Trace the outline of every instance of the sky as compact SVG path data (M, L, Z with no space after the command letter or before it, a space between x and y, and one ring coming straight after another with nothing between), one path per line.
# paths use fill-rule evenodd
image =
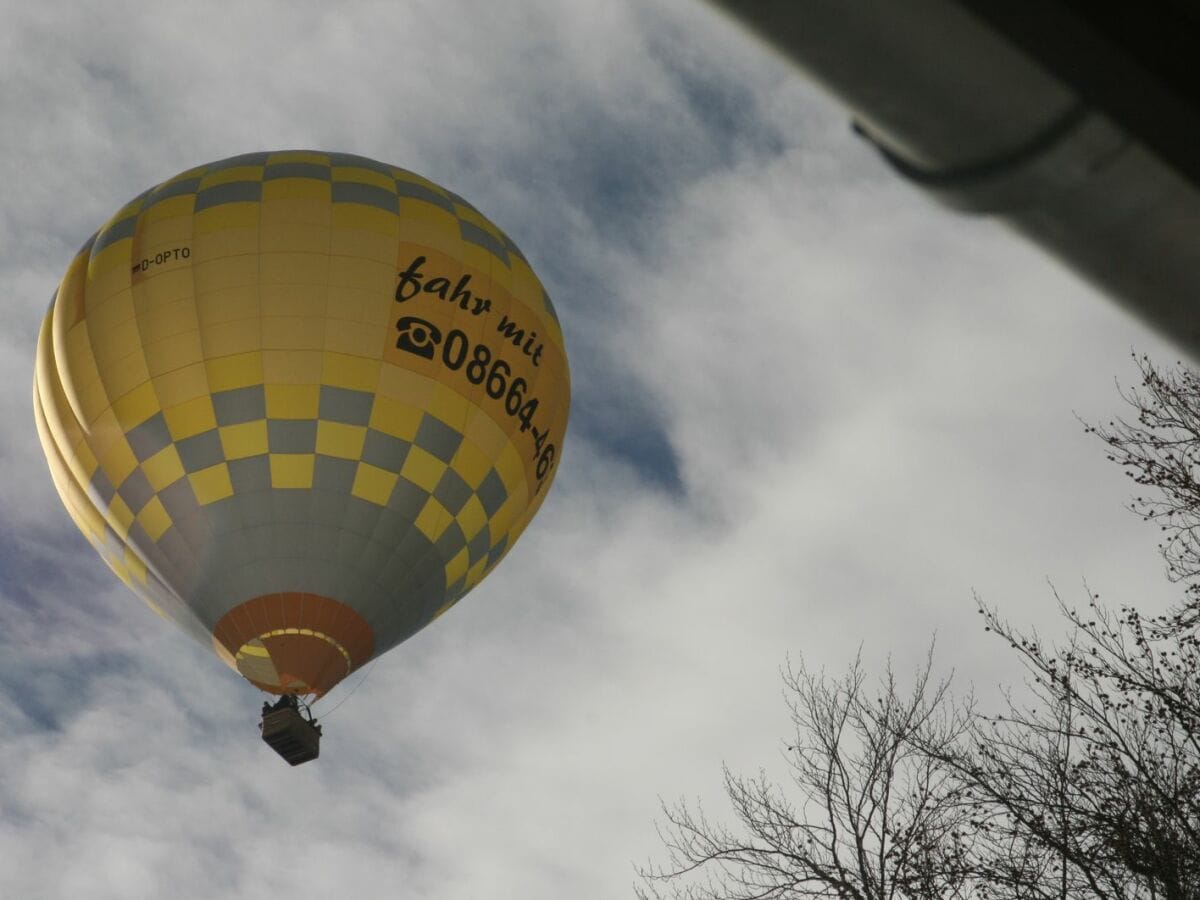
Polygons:
M631 896L636 866L665 856L654 830L661 799L698 798L721 819L720 769L779 772L788 723L778 672L788 659L839 674L860 650L868 672L912 672L936 634L935 670L987 702L1022 677L1016 660L978 624L974 593L1018 624L1057 634L1053 589L1077 603L1087 583L1107 601L1158 611L1174 600L1150 529L1125 508L1132 486L1081 426L1124 411L1116 386L1136 383L1131 350L1170 366L1179 353L1001 223L951 214L899 180L851 130L847 114L788 64L698 0L552 0L201 4L0 2L0 298L0 896L101 898L319 896L435 898ZM257 738L258 692L126 592L75 530L52 488L33 425L31 387L37 328L59 279L79 245L125 201L185 168L244 152L296 148L348 151L406 167L464 196L515 239L547 287L562 321L572 366L573 412L556 481L538 517L500 567L454 610L329 695L321 760L292 770Z

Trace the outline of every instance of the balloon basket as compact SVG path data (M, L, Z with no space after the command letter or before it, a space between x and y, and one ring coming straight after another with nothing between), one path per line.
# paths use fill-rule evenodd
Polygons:
M320 728L316 723L304 717L299 710L291 707L264 712L261 727L263 740L292 766L298 765L318 758L319 754Z

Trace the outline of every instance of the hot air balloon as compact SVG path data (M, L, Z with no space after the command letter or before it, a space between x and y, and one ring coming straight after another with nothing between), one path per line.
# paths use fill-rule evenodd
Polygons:
M567 422L570 387L562 334L551 299L515 244L466 200L407 170L342 153L287 151L243 155L190 169L146 191L119 210L77 253L55 294L40 332L34 387L35 419L55 486L76 524L115 573L157 613L177 623L258 688L273 694L320 697L367 662L399 644L451 607L499 563L537 512L553 479Z

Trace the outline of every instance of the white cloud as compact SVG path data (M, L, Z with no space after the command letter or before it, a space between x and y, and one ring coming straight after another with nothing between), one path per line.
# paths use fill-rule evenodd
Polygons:
M1068 594L1084 575L1107 596L1161 605L1167 597L1148 529L1120 508L1126 485L1070 414L1103 417L1118 404L1110 377L1131 377L1126 350L1164 345L995 224L951 217L896 181L850 133L842 114L776 60L707 9L691 2L526 3L270 4L162 6L87 4L72 18L47 5L6 3L0 49L0 155L10 176L1 215L0 459L0 894L26 896L261 896L263 890L429 898L609 896L632 882L631 863L659 852L652 825L658 794L715 794L722 758L745 768L773 761L785 724L776 671L788 652L839 670L861 643L871 666L891 651L904 669L939 631L939 659L986 689L1017 672L974 623L972 587L1022 621L1052 626L1047 575ZM408 166L463 193L507 229L543 274L567 328L577 398L561 473L539 519L487 583L434 626L382 660L328 723L321 761L290 771L255 737L256 693L114 585L59 511L29 419L32 343L54 282L79 243L126 198L183 167L245 150L289 146L340 147Z

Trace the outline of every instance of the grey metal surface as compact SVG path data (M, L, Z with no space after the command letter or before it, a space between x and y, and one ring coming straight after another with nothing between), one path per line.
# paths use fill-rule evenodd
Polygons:
M942 0L711 0L773 45L839 98L849 109L863 134L881 150L898 172L957 209L996 214L1082 274L1200 360L1200 323L1196 298L1200 288L1200 196L1197 183L1073 87L964 6Z

